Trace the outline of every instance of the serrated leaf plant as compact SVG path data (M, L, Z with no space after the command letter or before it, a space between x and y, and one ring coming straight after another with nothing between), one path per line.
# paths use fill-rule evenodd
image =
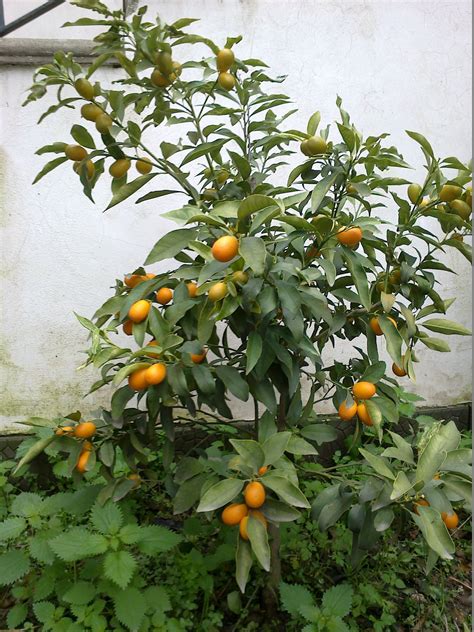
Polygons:
M269 572L269 590L276 593L280 584L279 524L294 520L309 509L322 530L344 517L353 528L355 562L391 524L394 511L407 512L429 545L429 567L437 555L448 559L454 550L444 515L453 517L454 507L467 506L467 451L458 449L459 437L453 424L430 424L430 438L404 438L396 431L401 411L409 405L400 380L414 380L419 345L440 352L450 351L445 336L471 334L466 328L444 317L454 299L442 297L438 272L455 272L445 264L444 253L453 249L471 260L471 165L454 157L441 158L427 138L412 130L406 133L420 147L425 175L414 184L406 161L385 133L363 136L337 98L340 119L331 128L317 111L302 130L291 126L292 104L263 61L247 57L240 36L217 42L189 31L194 21L186 18L171 24L147 17L144 7L128 18L97 0L72 3L94 12L74 24L100 26L103 32L95 38L94 62L82 68L69 53L56 53L52 62L38 69L26 103L37 101L52 88L57 90L57 101L40 119L67 107L72 125L69 138L56 139L36 153L53 155L34 181L61 167L92 201L97 183L110 183L111 197L106 212L119 204L152 202L179 227L158 237L150 252L139 257L136 269L118 271L114 292L91 318L77 316L91 337L85 366L92 364L101 372L90 392L108 385L114 389L110 407L88 421L74 415L54 420L30 419L40 438L21 458L19 472L42 450L68 455L60 472L77 480L100 474L108 481L99 494L103 504L133 493L149 465L158 431L167 435L163 461L167 474L165 484L176 513L196 511L211 517L219 510L225 525L236 526L236 581L243 592L254 560ZM105 577L128 591L137 566L131 553L122 548L120 519L108 503L92 521L94 533L80 526L71 535L56 534L49 551L65 564L86 551L93 557L104 556ZM351 481L336 469L329 473L310 467L321 445L339 437L334 425L325 422L319 404L328 400L351 429L349 452L359 464L363 480ZM224 443L209 450L198 445L185 456L174 453L178 425L219 435ZM310 474L328 481L325 491L308 500L299 489L299 478ZM99 80L101 67L110 60L122 68L112 85ZM236 400L250 404L250 424L235 414ZM333 359L331 349L352 349L348 361ZM174 131L174 141L156 141L164 125ZM117 469L117 454L123 455L134 478ZM170 211L165 198L179 193L181 206ZM140 544L143 552L153 551L153 534ZM6 534L21 528L16 520L4 526ZM44 606L44 617L57 616Z

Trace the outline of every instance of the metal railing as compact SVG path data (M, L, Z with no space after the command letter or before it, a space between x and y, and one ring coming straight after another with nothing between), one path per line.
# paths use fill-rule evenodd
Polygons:
M66 2L66 0L48 0L33 10L5 25L4 0L0 0L0 37L2 37L25 25L44 14ZM134 11L138 4L138 0L122 0L122 4L123 10L126 15Z

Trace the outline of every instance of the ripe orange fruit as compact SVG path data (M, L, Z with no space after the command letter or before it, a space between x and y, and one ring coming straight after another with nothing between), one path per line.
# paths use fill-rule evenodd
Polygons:
M248 522L250 515L254 518L258 519L267 529L267 521L264 515L259 511L251 511L249 515L242 518L240 522L239 529L240 536L245 540L249 539L247 528L248 530Z
M462 188L456 185L445 184L441 189L439 195L439 199L444 202L451 202L457 198L460 198L462 194Z
M64 434L68 434L74 431L74 428L71 426L63 426L56 429L55 434L58 436L63 436Z
M186 284L190 298L192 298L196 297L198 287L196 282L190 282Z
M221 72L219 75L218 80L218 84L224 89L228 91L232 90L235 87L236 81L235 77L230 73L228 72Z
M376 394L376 389L375 385L369 382L363 381L355 383L352 389L353 394L356 399L361 400L366 400L371 398Z
M135 274L131 274L133 275L126 275L124 279L124 283L127 287L132 288L133 288L140 283L145 280L143 276L141 275Z
M202 353L200 354L191 354L190 357L192 362L196 364L198 364L202 363L205 359L207 354L207 350L204 349Z
M65 146L64 152L67 158L74 161L79 162L83 160L87 157L87 151L83 146L73 144L69 144Z
M217 239L214 243L211 249L212 254L214 258L218 261L223 262L227 262L233 259L237 255L239 247L239 243L238 239L234 236L227 235Z
M404 377L408 374L407 373L404 369L405 368L400 367L394 363L392 365L392 371L396 376L400 377Z
M208 297L212 302L216 302L222 299L226 296L228 291L226 283L222 282L217 282L210 288L208 293Z
M442 512L442 518L447 528L451 530L456 528L458 526L459 522L459 518L456 512L452 511L454 512L450 513Z
M241 503L234 503L227 506L223 511L221 517L223 523L229 526L234 526L240 523L243 518L248 515L248 508L245 504Z
M343 227L339 229L339 230L336 236L337 240L341 243L348 246L352 247L356 245L361 241L363 236L362 231L359 227L355 227L347 229Z
M94 88L92 84L88 80L84 78L80 78L75 81L74 86L78 94L87 100L92 100L94 97Z
M245 502L248 507L256 509L262 506L265 501L266 495L265 488L261 483L257 481L253 481L247 485L244 491L244 496Z
M161 363L155 363L145 370L144 378L147 384L152 385L157 385L163 382L166 377L167 372L165 364Z
M430 503L426 500L427 499L421 498L415 502L413 506L413 511L418 515L417 505L418 506L430 506Z
M87 465L88 462L91 454L91 450L83 450L80 454L77 462L75 468L79 473L83 473L86 471Z
M142 299L132 304L129 310L128 315L129 319L134 323L139 323L146 319L150 310L151 306L149 301Z
M340 418L345 421L351 421L357 412L357 403L355 402L349 407L346 406L346 402L345 401L340 404L338 409L338 413Z
M313 136L306 140L306 148L310 156L315 156L327 152L327 144L325 140L320 136Z
M158 358L162 355L159 353L149 353L147 357ZM158 342L155 340L151 340L151 341L147 343L147 346L158 346Z
M145 279L143 280L149 280L154 278L157 276L153 273L146 273L145 275Z
M364 425L371 426L373 425L372 419L371 419L367 408L365 403L362 402L357 405L357 415L359 419Z
M239 284L240 285L244 285L247 283L248 279L249 278L247 273L243 271L235 271L232 275L231 280L235 283Z
M145 157L146 158L140 158L140 159L136 161L135 165L138 172L144 175L149 173L152 169L153 165L149 159Z
M130 160L126 159L118 159L109 167L109 172L112 177L117 179L125 176L131 165Z
M268 471L268 466L263 466L259 468L258 473L261 477L262 476Z
M96 424L90 421L88 422L79 423L74 429L74 436L78 438L87 439L93 436L96 432Z
M171 289L166 287L163 287L156 292L156 299L159 304L164 305L168 304L172 299L173 295L173 293Z
M374 317L370 319L369 325L372 330L375 334L376 336L380 336L384 334L380 326L378 317ZM397 324L395 320L391 317L388 317L388 318L397 329Z
M127 335L133 335L133 323L131 320L127 320L123 325L123 332Z
M112 118L108 115L103 113L95 119L95 124L96 128L99 133L103 134L107 134L112 126L113 122Z
M222 48L217 54L216 59L216 63L218 71L222 73L228 71L230 67L231 67L235 60L235 56L232 50L227 48Z
M138 391L143 390L149 385L145 377L146 371L147 373L148 368L144 367L135 371L129 375L128 380L128 384L131 389Z
M95 173L95 167L94 163L90 160L87 160L85 163L87 177L89 180L92 179ZM82 171L83 162L76 161L75 163L74 161L73 167L74 171L80 175Z
M94 104L90 103L91 104L84 104L81 108L81 114L84 119L95 122L99 116L103 113L100 107Z

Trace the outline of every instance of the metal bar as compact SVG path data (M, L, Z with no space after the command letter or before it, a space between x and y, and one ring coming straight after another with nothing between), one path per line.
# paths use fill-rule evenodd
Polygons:
M0 38L27 24L38 17L46 13L64 3L66 0L48 0L47 2L10 23L5 25L3 17L3 0L0 0Z

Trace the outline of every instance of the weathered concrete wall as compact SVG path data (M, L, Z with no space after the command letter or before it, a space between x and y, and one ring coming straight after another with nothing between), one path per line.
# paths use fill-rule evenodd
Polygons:
M2 255L0 272L2 283L0 422L5 429L15 421L31 414L55 415L79 408L86 412L107 401L107 394L81 399L96 376L92 369L76 373L87 338L72 312L90 316L108 295L115 278L139 265L157 238L172 226L159 215L181 204L182 198L135 206L131 202L102 214L110 194L105 186L98 189L96 207L81 195L76 176L64 167L32 188L31 181L45 160L33 154L37 148L53 140L66 140L73 120L67 111L37 127L36 119L49 102L22 109L20 105L31 79L31 68L2 66L0 70L0 118L1 142L0 175ZM147 4L169 21L188 14L203 20L196 28L223 43L228 33L245 36L237 51L267 60L276 74L289 74L285 90L301 108L291 124L302 128L311 112L320 108L325 124L336 116L335 97L339 93L359 128L368 134L389 131L409 162L420 166L421 154L404 133L405 128L421 131L431 139L438 154L471 157L470 25L471 10L469 1L422 1L224 0L177 0L169 4L152 0ZM470 400L470 340L452 337L452 354L437 354L421 348L416 389L432 406ZM470 315L470 270L462 257L450 252L445 263L460 271L458 276L440 274L440 291L444 297L459 296L449 315L469 327ZM66 4L8 37L90 38L95 29L76 28L59 31L60 24L83 13ZM8 20L34 7L32 0L9 4ZM172 139L178 130L160 130L155 140ZM108 68L101 74L104 81L114 78L116 71ZM349 347L337 351L348 358ZM115 0L108 5L118 8L122 3Z

